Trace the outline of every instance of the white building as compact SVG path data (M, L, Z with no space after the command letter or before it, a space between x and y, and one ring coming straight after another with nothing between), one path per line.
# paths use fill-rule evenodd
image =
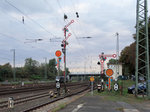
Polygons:
M122 75L122 64L117 64L117 65L116 64L111 64L109 63L107 64L108 68L112 69L114 73L112 77L113 77L113 79L116 79L119 75ZM119 73L117 74L117 72L119 68ZM120 65L118 66L118 65Z

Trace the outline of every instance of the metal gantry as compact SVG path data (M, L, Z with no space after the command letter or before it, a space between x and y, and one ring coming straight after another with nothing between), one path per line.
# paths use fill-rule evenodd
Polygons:
M150 100L150 84L149 67L149 45L148 40L149 42L148 37L148 15L147 0L137 0L137 10L136 15L137 13L136 18L136 74L135 72L136 76L136 90L135 88L136 95L136 97L138 93L141 92L138 87L139 79L140 77L144 77L146 80L146 87L147 87L146 91L142 91L143 93L147 93L146 94Z

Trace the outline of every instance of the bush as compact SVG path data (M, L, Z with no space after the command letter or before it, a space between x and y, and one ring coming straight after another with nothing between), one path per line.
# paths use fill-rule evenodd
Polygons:
M4 81L4 80L0 75L0 81Z
M43 78L39 75L31 75L30 78L32 80L39 80Z

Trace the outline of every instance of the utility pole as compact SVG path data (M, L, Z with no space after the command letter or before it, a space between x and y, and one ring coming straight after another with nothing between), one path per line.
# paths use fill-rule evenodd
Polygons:
M116 50L116 56L117 54L116 59L116 73L118 78L119 74L119 33L117 31L116 35L117 37Z
M86 74L86 61L85 59L84 66L84 74Z
M45 56L44 60L45 58L45 76L44 77L46 81L47 78L47 58Z
M13 51L13 79L15 83L16 80L16 76L15 63L15 49L10 50Z
M136 69L135 67L136 73L135 71L136 77L136 86L135 90L136 96L138 95L138 90L139 90L138 86L138 82L139 76L141 76L145 78L146 80L146 85L147 89L146 93L149 99L150 99L150 82L149 65L149 46L148 29L148 15L147 0L137 0L136 17L136 63L135 61L136 65Z

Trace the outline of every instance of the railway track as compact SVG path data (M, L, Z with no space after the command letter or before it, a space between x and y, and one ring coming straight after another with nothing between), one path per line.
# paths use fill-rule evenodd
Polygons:
M9 85L0 84L0 91L7 90L8 90L12 89L10 90L15 89L24 88L37 87L48 85L55 84L54 82L51 82L47 83L36 83L30 84L26 84L23 86L20 84L7 84Z
M42 98L49 98L49 96L48 92L43 92L38 94L37 94L25 97L19 98L14 99L14 104L15 106L18 105L29 102L32 100L32 101ZM86 87L89 85L86 83L81 83L83 84L79 83L76 85L72 84L68 85L68 90L69 88L72 92L71 91L71 95L73 91L75 91L79 89L80 88ZM1 112L1 110L6 109L8 106L8 101L2 101L4 102L0 102L0 111Z
M28 87L18 88L8 88L1 90L0 91L0 96L5 95L13 94L20 93L28 92L35 91L43 90L50 89L55 87L55 83L51 83L50 85L40 85L32 87ZM72 86L76 84L77 85L79 84L77 83L68 83L67 86L71 86L72 84Z
M31 91L29 92L34 91L43 90L48 89L54 86L54 83L53 85L45 86L41 87L43 86L39 87L32 87L24 88L12 89L0 91L0 95L6 95L20 93L27 92Z
M50 84L52 85L42 85L27 87L13 88L7 88L0 90L0 96L12 94L21 93L30 91L34 91L47 89L52 87L56 84L54 83Z
M38 94L25 97L14 99L14 103L15 101L14 105L25 102L39 98L46 96L48 96L48 93L47 92L43 92L43 93ZM4 108L8 107L8 101L2 101L4 102L0 102L0 108Z
M74 92L65 96L63 96L53 99L48 102L42 103L40 105L29 108L22 111L23 112L31 112L36 111L36 110L48 105L60 100L64 99L65 98L73 96L83 92L89 89L89 86L85 88L81 88L79 89L78 87L78 91L74 91Z

